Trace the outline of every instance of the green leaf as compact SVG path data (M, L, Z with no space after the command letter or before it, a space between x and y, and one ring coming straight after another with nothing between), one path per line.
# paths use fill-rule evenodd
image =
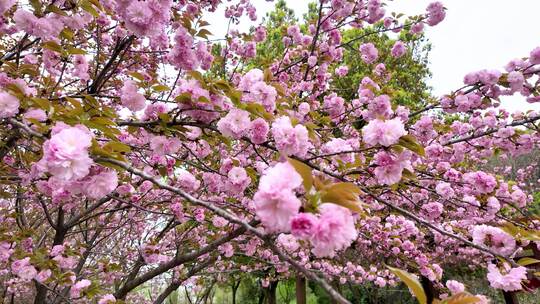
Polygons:
M108 118L104 117L94 117L90 120L93 122L101 125L112 126L116 126L116 123Z
M129 75L139 80L140 81L144 81L145 79L144 75L140 74L142 73L136 72L130 72Z
M203 103L210 103L210 100L206 97L204 96L200 96L197 100L198 102Z
M299 161L291 158L287 158L288 162L293 166L298 173L299 173L303 180L304 190L305 188L306 193L309 192L312 187L313 183L312 169L308 166L302 162Z
M187 103L191 102L191 94L186 92L181 94L176 97L175 96L175 101L179 102L180 103Z
M100 104L93 96L85 94L84 97L88 104L89 104L96 109L100 107Z
M70 41L72 41L74 37L74 32L71 30L67 28L65 28L61 31L60 35L61 37L66 39Z
M231 89L230 85L225 81L223 80L219 80L213 83L215 87L220 89L225 92L230 91Z
M49 100L44 98L40 98L34 97L33 99L32 97L32 102L37 105L42 109L46 111L48 111L50 107L51 104Z
M405 135L400 138L398 144L412 151L421 156L425 156L425 152L424 147L417 142L415 138L411 135Z
M241 91L235 90L231 90L227 95L231 100L235 107L240 108L241 108L243 104L241 103L242 93Z
M257 171L254 169L250 167L246 168L246 171L248 175L251 179L253 181L257 180Z
M336 204L349 209L355 212L362 213L363 211L361 207L362 204L357 196L362 192L355 184L346 182L341 182L324 186L321 192L321 201Z
M192 23L190 18L186 15L184 15L184 16L181 20L181 22L185 29L186 28L189 32L192 28Z
M271 82L273 77L273 74L269 68L266 68L264 71L264 78L263 78L265 82Z
M417 179L415 174L409 170L407 169L403 169L402 173L402 177L412 180L416 180Z
M98 1L100 0L88 0L88 1L101 10L103 9L103 8L100 2Z
M169 91L171 89L167 86L162 84L160 84L153 86L152 89L157 92Z
M273 120L273 115L265 110L265 109L261 104L255 103L250 103L246 105L245 109L252 114L256 116L262 117L266 119L267 120Z
M125 153L131 152L131 148L127 145L123 143L116 141L110 141L103 146L103 149L107 151L120 152L127 152Z
M206 21L202 20L201 19L198 23L199 27L202 27L210 25L211 24Z
M57 42L52 41L48 41L43 43L42 42L42 47L59 53L62 53L63 49L62 48Z
M42 11L42 5L39 0L31 0L29 1L34 10L36 16L37 15L41 15Z
M533 258L527 257L523 257L517 261L518 264L522 266L527 266L533 264L540 263L540 260Z
M165 123L165 124L171 121L171 118L169 114L167 113L160 113L158 116L161 122Z
M535 241L540 241L540 231L532 230L527 230L516 226L511 223L507 223L503 226L499 228L506 232L512 236L517 240L526 239L524 240Z
M190 77L195 79L199 81L201 84L204 83L204 79L202 74L200 72L196 71L190 71L186 73L190 76Z
M439 302L439 304L474 304L479 302L480 300L481 299L477 297L470 294L466 292L462 292L454 295L448 298L443 301Z
M196 35L197 36L205 39L209 38L207 37L212 35L212 34L209 30L205 29L201 29Z
M83 0L82 2L81 0L80 6L82 9L89 13L94 17L99 17L99 14L97 10L96 10L91 2L87 0Z
M276 83L272 83L271 85L275 88L277 93L281 96L285 96L286 95L286 91L285 90L280 84Z
M19 73L23 75L29 75L35 77L39 76L39 72L36 69L34 65L22 64L21 64L19 69Z
M72 46L68 46L67 48L67 52L70 54L75 55L85 55L86 53L86 51L82 49L73 47Z
M427 297L423 288L421 284L416 277L409 273L405 271L400 269L387 266L388 269L398 277L406 284L413 294L417 299L420 304L427 304Z
M82 105L81 104L77 99L69 97L67 97L65 98L67 102L71 104L74 108L82 108Z
M53 12L59 15L64 16L68 16L68 14L67 13L56 6L51 4L52 5L48 5L46 9L46 12Z

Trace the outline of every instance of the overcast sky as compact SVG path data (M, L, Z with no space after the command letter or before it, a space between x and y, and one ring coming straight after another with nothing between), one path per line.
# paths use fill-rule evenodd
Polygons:
M461 86L463 77L468 72L486 68L490 69L501 68L510 60L514 58L527 56L532 49L540 45L540 0L517 0L513 2L502 0L448 0L442 1L447 9L446 19L434 28L426 27L426 33L433 47L430 56L432 76L428 83L433 87L434 94L439 95L447 93ZM396 0L388 3L387 12L402 12L408 15L412 15L424 12L426 7L432 0ZM540 110L540 104L530 105L522 98L518 96L504 99L502 105L510 110L520 110L525 111L529 109ZM287 0L289 7L293 8L299 17L306 12L309 0ZM257 7L259 19L273 8L273 3L262 0L251 0ZM212 32L217 36L223 36L225 28L216 24L212 24ZM223 11L216 13L223 17Z

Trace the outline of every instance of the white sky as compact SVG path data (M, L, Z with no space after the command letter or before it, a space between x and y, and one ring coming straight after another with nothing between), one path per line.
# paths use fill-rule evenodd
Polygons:
M540 45L540 26L539 22L540 0L516 0L512 2L505 0L442 0L447 10L446 19L434 28L426 27L427 36L432 44L432 50L430 54L431 68L433 76L429 81L435 95L442 95L460 87L464 75L469 72L485 68L492 69L501 69L509 61L514 58L527 56L532 49ZM401 12L407 15L413 15L425 12L427 5L435 0L396 0L388 3L387 12ZM540 110L540 104L528 104L520 95L503 99L503 106L511 111L518 110L525 111L531 109ZM299 18L307 11L307 5L311 0L287 0L288 6L294 9ZM274 3L263 0L251 0L257 7L258 20L274 7ZM223 37L226 30L226 25L213 23L210 30L218 37ZM223 17L223 11L218 11L215 17ZM210 23L219 18L211 18Z

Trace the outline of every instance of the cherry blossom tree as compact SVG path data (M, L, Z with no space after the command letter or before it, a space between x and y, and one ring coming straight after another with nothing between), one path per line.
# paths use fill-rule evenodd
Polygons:
M510 113L499 106L501 97L517 94L531 103L539 102L540 47L515 59L501 57L502 70L480 70L464 75L463 86L448 94L412 105L398 102L408 88L393 80L400 61L407 59L409 40L443 21L447 10L437 1L415 16L388 13L382 0L321 0L305 22L295 22L283 29L282 55L254 65L258 47L265 44L268 29L257 23L256 5L248 1L94 0L0 0L0 124L1 193L0 210L0 288L5 303L162 303L179 288L205 302L211 295L212 287L239 273L258 275L266 289L282 278L296 277L318 283L336 303L350 303L336 288L336 284L374 284L380 287L405 283L420 303L488 303L486 296L467 293L464 282L443 278L444 268L459 265L486 270L490 287L504 291L507 301L515 301L515 292L533 290L539 283L540 242L539 219L529 208L537 183L527 178L535 167L526 167L513 180L497 173L504 169L487 165L492 160L531 154L540 144L539 114L533 111ZM345 96L337 82L347 74L352 57L365 73ZM215 38L209 30L209 14L223 7L228 29L225 37ZM393 44L376 44L381 34L399 35ZM247 34L234 28L247 18L255 26Z

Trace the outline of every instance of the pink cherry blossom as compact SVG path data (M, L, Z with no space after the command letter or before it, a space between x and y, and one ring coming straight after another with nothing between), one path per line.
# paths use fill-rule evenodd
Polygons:
M174 37L175 45L169 52L168 58L170 62L174 66L179 69L189 70L193 70L197 68L200 63L197 57L197 55L192 48L194 42L193 38L183 26L179 26Z
M19 111L20 102L19 101L16 97L6 92L2 91L0 91L0 119L3 118L7 118L15 116Z
M154 136L150 141L150 147L153 153L157 155L164 155L173 154L177 152L181 146L181 142L176 138L171 138L164 136Z
M354 220L349 209L330 203L325 203L319 206L320 216L312 236L310 240L313 246L312 252L319 257L333 257L336 251L347 248L357 236L357 232L354 225Z
M40 122L43 122L47 120L47 116L46 112L41 109L31 108L32 109L28 109L23 115L23 116L25 120L32 119L36 120Z
M16 0L5 0L0 2L0 15L2 15L14 5L16 4Z
M378 56L378 51L374 45L373 43L365 43L360 46L361 57L364 62L368 64L374 63L377 60Z
M279 163L267 169L260 180L258 190L255 194L253 199L254 201L256 214L261 220L265 227L270 231L286 231L290 230L290 219L297 214L301 205L300 201L295 195L294 190L302 184L302 178L289 163Z
M160 30L170 20L170 9L172 4L172 0L163 0L161 1L116 1L116 12L118 12L125 24L127 29L134 33L136 35L141 37L143 36L154 37L160 34Z
M505 291L515 291L520 290L523 288L521 284L522 281L527 279L527 270L525 267L521 267L511 268L505 264L503 272L494 264L489 264L487 267L488 271L487 278L489 282L491 287L504 290Z
M485 225L479 225L474 227L472 231L473 241L476 244L486 246L490 248L496 252L502 255L511 255L515 250L516 246L516 242L514 238L510 235L499 228Z
M452 294L456 294L461 293L465 291L465 286L461 283L457 281L453 280L448 280L446 283L446 287L449 289Z
M453 198L455 194L454 190L452 188L450 183L442 182L441 182L437 184L436 189L437 194L439 194L442 198L447 199Z
M142 110L145 108L145 97L141 94L137 92L137 86L134 81L130 80L126 80L121 90L121 96L120 96L122 104L130 110L134 112Z
M91 281L86 279L84 279L79 281L78 281L72 286L70 290L70 294L71 298L77 298L81 297L81 293L83 290L91 285Z
M363 139L368 145L373 146L379 144L387 147L396 143L397 143L400 137L406 135L407 133L402 122L397 118L395 118L390 120L384 121L377 119L370 121L362 130Z
M443 212L444 208L442 203L437 202L431 202L422 206L422 210L426 211L425 212L425 216L430 219L434 220L440 217Z
M80 79L85 81L89 80L90 76L88 72L89 68L89 65L84 55L75 55L73 60L74 68L72 74L74 76L80 78Z
M250 88L255 84L259 82L263 81L264 75L261 69L252 69L244 75L242 77L237 87L243 91L250 91Z
M251 179L244 168L240 167L233 167L228 173L227 175L228 179L228 185L230 190L234 193L241 193L248 187L251 182Z
M116 298L111 294L107 294L105 295L99 299L98 304L107 304L116 303Z
M56 134L52 135L50 139L45 142L43 146L44 155L40 162L43 167L55 177L65 181L81 179L89 173L89 169L93 162L90 158L88 153L88 149L91 145L92 136L89 131L82 128L68 126L64 128Z
M9 248L12 246L7 242L0 242L0 262L4 262L7 261L12 254L13 253L13 249Z
M294 235L281 233L282 234L279 234L276 240L278 244L284 248L288 252L294 252L298 250L300 246L297 240Z
M195 176L186 170L184 169L179 169L177 170L176 171L177 181L180 187L186 191L191 192L193 192L199 189L201 183L200 182Z
M234 254L234 250L233 246L229 243L222 244L224 245L219 246L218 250L222 253L224 257L232 257Z
M268 137L269 127L268 123L262 118L257 118L251 122L251 127L249 135L251 141L256 144L260 144L266 141Z
M540 47L537 47L531 51L529 57L529 62L532 64L540 64Z
M409 158L409 153L403 153L397 156L387 152L381 151L376 154L373 162L376 166L374 170L374 173L377 179L380 184L392 185L399 182L401 179L404 168L405 169L411 170Z
M46 270L41 270L35 277L36 281L43 283L52 275L52 271L49 269L44 269Z
M27 257L26 258L19 260L14 261L11 266L13 273L19 277L24 280L31 280L36 277L38 273L34 266L30 264L30 259L31 258Z
M117 173L112 170L106 170L90 177L84 180L84 186L83 191L86 196L93 199L100 199L111 193L118 185L118 180Z
M492 176L481 171L466 173L463 177L463 181L467 183L477 191L480 193L488 193L492 192L495 188L497 184L496 179Z
M314 214L310 213L299 213L291 219L291 234L300 239L309 239L313 234L318 223L318 218Z
M277 92L275 88L261 81L254 83L250 88L249 94L245 95L243 99L245 100L252 101L262 104L266 111L271 112L275 111L275 103L277 95Z
M406 53L407 49L405 45L402 41L396 41L392 48L391 53L392 56L398 58L402 56Z
M430 3L427 8L428 15L428 19L427 22L430 26L434 26L440 23L445 18L446 14L445 10L442 3L437 1L437 2Z
M276 142L276 146L279 151L285 155L295 155L301 157L305 156L310 146L307 129L302 125L299 124L293 127L289 117L285 116L280 116L273 122L271 129L272 134Z
M251 121L248 112L246 111L234 108L235 109L230 110L228 114L224 117L220 119L217 125L218 130L225 136L230 137L237 139L247 135L251 125Z

